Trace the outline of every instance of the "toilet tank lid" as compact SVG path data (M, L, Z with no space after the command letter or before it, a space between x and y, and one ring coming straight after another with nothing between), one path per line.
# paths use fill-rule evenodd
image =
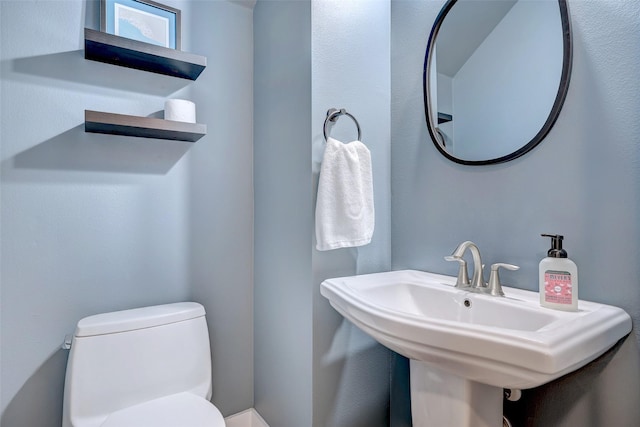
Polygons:
M76 337L85 337L129 331L163 325L196 318L201 317L205 315L205 311L203 306L194 302L181 302L126 310L95 315L83 318L78 322L75 334Z

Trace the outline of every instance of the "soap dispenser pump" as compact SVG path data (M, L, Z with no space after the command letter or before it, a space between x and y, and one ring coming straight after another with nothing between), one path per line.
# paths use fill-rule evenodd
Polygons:
M540 304L544 307L568 311L578 311L578 273L576 264L568 258L567 251L562 248L562 243L564 236L560 235L542 234L541 236L551 238L551 248L548 250L547 257L542 260L539 265L539 282Z

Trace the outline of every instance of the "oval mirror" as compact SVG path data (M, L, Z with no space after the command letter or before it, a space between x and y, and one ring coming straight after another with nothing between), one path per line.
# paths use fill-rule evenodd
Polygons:
M470 165L492 164L512 160L533 149L548 133L558 116L568 89L572 58L571 32L566 0L448 0L435 21L428 41L425 59L423 85L426 119L429 132L435 145L444 156L455 162Z

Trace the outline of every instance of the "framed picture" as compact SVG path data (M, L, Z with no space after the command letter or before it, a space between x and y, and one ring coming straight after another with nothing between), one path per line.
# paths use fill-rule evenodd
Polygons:
M173 8L148 0L100 0L101 6L101 31L119 36L173 49L180 50L181 46L180 37L181 25L180 27L181 15L180 10Z

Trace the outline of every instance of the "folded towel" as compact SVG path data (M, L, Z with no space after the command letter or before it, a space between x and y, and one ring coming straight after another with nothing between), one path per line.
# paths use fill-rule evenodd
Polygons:
M347 247L361 246L370 243L373 234L375 218L374 211L372 172L370 152L362 142L355 141L345 144L330 137L327 140L320 173L316 209L316 227L317 249L321 251Z

